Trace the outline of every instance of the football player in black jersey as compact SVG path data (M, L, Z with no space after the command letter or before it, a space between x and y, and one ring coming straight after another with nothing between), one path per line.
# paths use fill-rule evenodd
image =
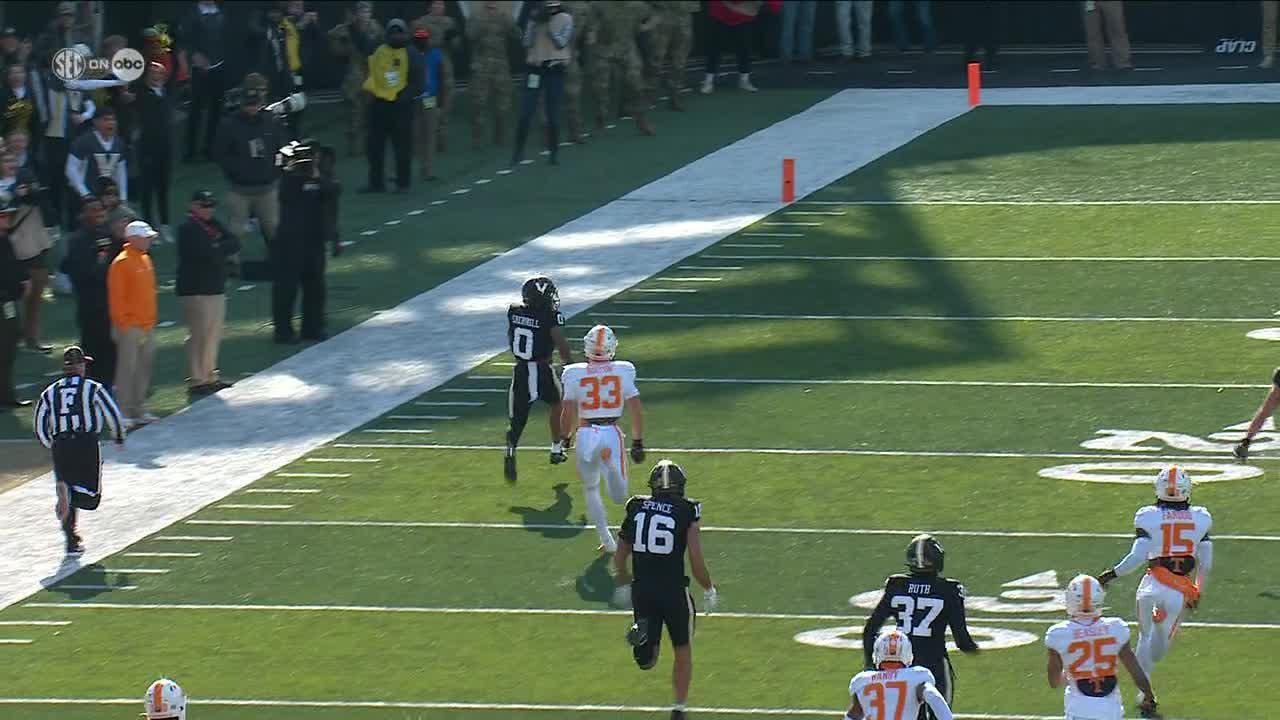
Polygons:
M692 641L696 611L685 570L684 557L687 550L693 576L704 589L704 606L707 612L713 611L719 598L702 554L699 526L702 506L696 501L685 498L686 475L680 466L664 458L652 470L649 477L651 496L634 496L626 503L626 517L619 532L618 548L614 556L615 578L618 586L614 601L617 606L633 605L634 621L627 633L637 665L643 670L651 669L657 664L662 630L665 625L674 649L673 681L674 699L671 720L683 720L692 674Z
M949 626L959 649L967 653L976 653L979 649L965 624L964 587L958 581L941 576L944 563L944 549L936 539L928 534L921 534L912 539L906 551L907 574L895 574L887 577L883 596L864 627L863 642L866 667L872 669L872 648L882 626L890 616L894 616L898 627L910 637L914 651L914 665L926 667L933 673L938 688L950 706L954 692L954 674L947 655L945 630ZM922 718L932 717L927 708L922 711Z
M563 332L564 318L560 312L558 291L554 282L544 275L527 279L522 287L522 303L510 305L508 311L508 343L516 361L509 390L509 420L504 461L504 476L511 484L517 481L516 451L533 403L540 399L550 406L549 420L552 442L550 462L556 464L566 461L564 449L566 433L560 426L562 392L558 375L551 366L552 350L558 350L563 365L572 364L571 351Z

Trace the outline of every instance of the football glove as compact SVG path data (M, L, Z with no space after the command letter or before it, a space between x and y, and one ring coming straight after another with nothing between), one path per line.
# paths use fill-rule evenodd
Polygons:
M611 603L614 608L619 609L632 609L632 602L631 587L629 584L616 586Z
M1144 718L1160 718L1157 708L1157 703L1154 697L1148 697L1143 699L1139 706L1140 716Z
M1247 461L1251 442L1250 438L1244 438L1233 448L1232 453L1236 459L1243 462Z
M630 451L630 456L634 463L640 463L644 461L645 453L643 443L641 439L637 438L633 440Z
M1117 574L1113 568L1108 568L1108 569L1099 574L1096 578L1101 585L1105 587L1110 582L1114 580L1118 577Z
M704 612L709 613L707 614L714 612L718 605L719 601L719 597L717 588L714 586L704 592Z

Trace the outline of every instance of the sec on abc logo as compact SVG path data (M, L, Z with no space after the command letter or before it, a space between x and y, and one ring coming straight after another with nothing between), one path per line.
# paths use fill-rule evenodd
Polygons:
M109 71L119 79L128 82L133 82L143 75L146 64L142 54L133 48L124 48L116 52L110 60L103 58L88 56L72 48L63 48L55 53L52 59L52 69L55 76L62 81L67 82L81 79L89 70L102 71Z

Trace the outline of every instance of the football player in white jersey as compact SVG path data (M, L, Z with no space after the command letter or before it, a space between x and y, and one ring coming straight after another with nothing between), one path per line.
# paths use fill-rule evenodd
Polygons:
M1140 582L1137 592L1139 635L1137 657L1147 676L1152 675L1154 664L1164 657L1178 628L1184 609L1197 607L1205 587L1212 564L1213 548L1210 536L1212 517L1205 507L1190 505L1192 481L1180 467L1172 466L1160 471L1155 481L1156 503L1139 509L1134 518L1136 536L1130 551L1118 564L1097 576L1102 586L1145 565L1147 573Z
M617 504L623 504L628 498L628 487L624 436L617 424L625 410L630 416L633 438L630 451L632 460L638 463L644 460L642 407L636 383L636 369L630 362L614 360L618 342L614 332L606 325L596 325L584 336L584 352L588 362L571 364L565 367L562 376L563 398L561 427L567 430L579 426L575 441L576 469L584 485L587 518L595 525L600 541L599 549L611 554L616 551L617 543L609 527L607 514L600 492L601 478L605 481L610 498Z
M1065 594L1065 603L1069 620L1055 624L1046 632L1045 641L1048 651L1046 672L1049 686L1056 689L1065 683L1065 713L1067 720L1122 720L1124 715L1123 703L1116 676L1117 662L1123 663L1143 697L1141 708L1144 717L1153 716L1156 706L1156 700L1148 679L1129 645L1130 631L1125 621L1119 618L1102 616L1103 588L1097 579L1087 575L1078 575L1068 584Z
M924 667L912 666L913 654L910 640L906 634L897 628L890 628L881 632L875 642L872 653L875 669L861 672L853 677L849 687L852 702L844 720L905 720L917 718L923 705L927 705L937 720L952 720L953 715L946 701L935 686L935 679L931 671Z
M187 699L183 690L177 683L166 678L161 678L150 685L144 698L144 720L186 720Z

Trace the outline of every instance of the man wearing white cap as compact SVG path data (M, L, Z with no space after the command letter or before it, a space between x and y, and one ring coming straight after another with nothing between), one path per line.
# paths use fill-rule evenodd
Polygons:
M154 331L157 315L157 299L154 267L148 253L153 239L158 233L144 221L133 221L125 229L125 247L112 263L108 273L108 298L113 337L117 347L117 366L114 384L114 390L129 427L135 428L158 419L144 409L151 376L154 351Z

